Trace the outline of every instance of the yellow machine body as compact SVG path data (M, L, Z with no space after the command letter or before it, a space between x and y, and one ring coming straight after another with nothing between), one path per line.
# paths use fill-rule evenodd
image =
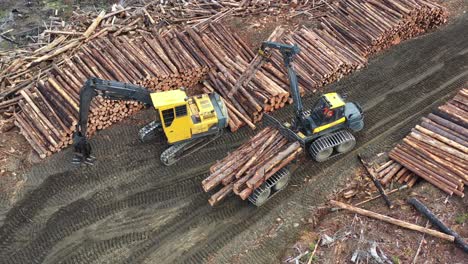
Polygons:
M344 101L339 94L335 92L333 92L329 93L323 94L324 99L327 101L330 106L330 109L333 109L345 106L345 102Z
M327 93L322 95L322 99L326 102L327 107L331 110L334 110L345 107L345 103L344 101L338 93L334 92L330 93ZM346 122L346 119L344 115L342 117L334 121L327 123L324 124L313 129L313 134L318 133L324 131L342 123Z
M151 99L155 108L159 113L160 118L163 130L167 138L169 144L172 144L196 138L216 132L226 127L228 123L228 118L226 106L219 95L215 94L205 94L189 97L182 89L176 90L153 93L151 95Z

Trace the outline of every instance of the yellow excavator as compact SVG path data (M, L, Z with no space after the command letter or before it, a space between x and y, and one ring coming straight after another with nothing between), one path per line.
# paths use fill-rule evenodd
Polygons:
M228 123L228 117L226 105L222 99L217 93L203 94L189 97L183 88L175 90L160 92L152 92L143 87L131 84L94 78L89 78L80 91L80 101L79 118L73 138L75 154L72 161L75 165L83 163L92 165L96 158L91 155L91 147L87 138L87 125L91 102L95 96L101 96L106 99L117 100L132 100L140 102L147 106L153 107L158 113L158 118L140 129L139 134L141 141L147 141L155 136L158 131L162 133L170 146L162 153L160 158L163 164L168 166L173 164L183 157L193 153L218 138Z

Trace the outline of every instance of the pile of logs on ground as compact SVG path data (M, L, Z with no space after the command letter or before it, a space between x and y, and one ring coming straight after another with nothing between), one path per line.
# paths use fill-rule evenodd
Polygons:
M325 16L319 19L320 26L314 29L302 28L290 36L283 37L283 41L292 44L298 44L302 50L295 62L295 68L298 74L298 80L301 87L306 91L313 91L327 84L335 81L357 69L366 65L369 57L377 52L388 48L393 45L397 44L401 41L420 34L445 22L447 17L447 13L444 8L436 4L423 0L379 0L375 1L363 0L351 0L347 1L340 1L330 4L331 11ZM281 55L277 53L272 56L272 60L275 67L284 72Z
M321 25L324 31L326 31L347 43L354 52L363 56L367 56L396 44L403 40L416 36L427 31L427 30L446 22L447 16L447 12L443 7L431 2L423 0L382 0L378 1L358 0L353 0L349 1L341 1L332 6L332 14L321 21Z
M390 160L381 165L375 170L382 185L384 186L388 185L392 180L401 184L406 183L409 187L413 187L417 181L419 177L411 171L404 167L400 164L391 159Z
M455 97L446 104L440 107L426 118L422 118L422 123L414 128L408 136L404 138L402 143L396 146L389 154L390 158L394 160L410 171L434 185L450 195L454 194L463 197L464 185L468 184L468 138L468 89L462 89Z
M31 36L35 43L30 43L15 50L0 52L0 102L20 96L19 90L32 86L34 81L44 76L51 68L52 63L60 64L64 57L71 57L85 44L101 37L126 35L132 37L140 34L165 35L173 31L179 31L181 26L188 27L201 31L209 27L211 23L220 21L230 16L240 16L258 14L276 16L281 13L288 17L303 14L308 15L310 19L315 19L328 7L325 0L317 1L296 1L292 2L279 0L273 1L215 1L198 0L194 1L152 1L144 5L123 6L115 3L107 12L102 11L98 12L78 10L74 10L73 14L66 22L56 15L51 17L49 22L44 22L45 30L37 36Z
M256 135L243 145L220 161L211 166L210 170L210 174L202 183L203 189L207 192L212 190L217 187L220 189L210 197L209 202L212 206L218 203L222 200L229 194L233 192L244 200L248 198L251 193L263 183L281 169L287 165L301 154L302 148L298 142L291 143L274 128L270 127L266 127Z
M246 123L253 128L251 124L260 121L264 112L268 112L282 107L288 102L289 98L287 75L272 67L266 67L260 71L256 71L251 81L244 85L235 87L238 78L247 70L250 61L254 58L254 54L240 38L236 35L231 33L228 29L217 23L213 23L201 34L199 38L192 33L195 31L187 30L189 34L205 53L217 70L208 74L208 81L204 83L206 87L211 87L223 97L225 101L234 106L239 113L233 116L233 126L230 127L233 132ZM279 26L270 36L268 40L275 40L284 32Z

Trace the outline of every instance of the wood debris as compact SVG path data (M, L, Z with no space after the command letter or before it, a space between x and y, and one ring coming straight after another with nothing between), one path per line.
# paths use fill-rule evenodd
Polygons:
M377 178L378 178L383 186L387 186L392 181L402 184L406 183L411 189L417 181L419 177L411 171L404 167L400 164L391 159L390 159L376 168L375 170Z
M352 206L345 203L340 202L332 200L329 202L334 206L362 215L383 221L408 229L420 232L449 241L454 242L455 238L454 236L450 235L431 229L430 229L410 223L397 219L367 210Z

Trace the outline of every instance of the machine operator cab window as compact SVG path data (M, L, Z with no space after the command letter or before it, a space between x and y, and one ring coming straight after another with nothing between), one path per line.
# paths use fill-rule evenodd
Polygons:
M342 98L336 93L329 93L322 95L315 105L312 109L313 109L312 116L311 114L312 119L317 126L321 126L329 123L334 122L343 117L345 104Z
M159 114L160 121L162 124L164 131L169 143L177 142L183 140L190 138L191 134L191 126L190 113L188 107L188 98L186 94L183 90L173 90L171 91L167 91L163 93L152 93L151 97L154 107Z
M169 127L171 126L174 119L182 117L187 116L187 106L185 105L180 105L182 106L177 106L174 108L172 108L164 110L161 111L162 118L162 122L163 122L165 127Z

